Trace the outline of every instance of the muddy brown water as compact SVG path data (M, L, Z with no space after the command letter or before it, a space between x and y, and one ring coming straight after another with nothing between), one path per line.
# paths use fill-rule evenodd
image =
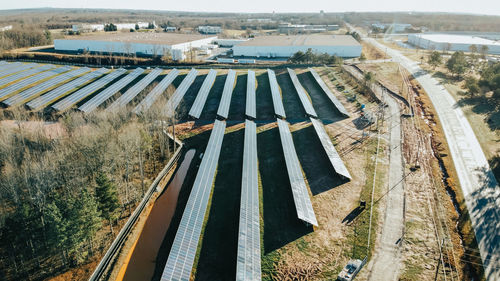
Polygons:
M192 149L186 153L185 157L173 179L167 187L164 193L157 198L140 235L137 241L129 262L122 280L127 281L146 280L150 280L153 276L155 268L157 254L168 228L175 211L180 190L196 150Z

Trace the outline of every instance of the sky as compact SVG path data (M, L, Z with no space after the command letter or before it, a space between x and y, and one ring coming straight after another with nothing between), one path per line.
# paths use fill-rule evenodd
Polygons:
M229 12L318 12L322 9L326 12L340 12L353 11L366 12L389 11L447 12L500 15L500 0L477 0L473 1L459 0L345 0L272 0L234 0L230 1L224 0L149 0L145 1L137 0L24 0L0 0L0 10L7 9L36 8L43 7L66 8L101 8L124 9L136 9L182 11Z

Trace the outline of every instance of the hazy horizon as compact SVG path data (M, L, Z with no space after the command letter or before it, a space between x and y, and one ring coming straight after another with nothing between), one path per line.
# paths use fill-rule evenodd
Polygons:
M435 1L425 0L414 2L403 2L396 0L390 0L383 2L376 2L364 0L358 0L340 3L323 3L319 0L310 0L305 6L303 2L291 2L280 0L271 2L260 0L253 1L251 6L235 1L230 4L221 0L205 1L197 0L169 3L157 0L150 0L148 7L141 2L130 0L113 0L104 2L97 0L83 0L72 3L62 0L41 0L35 2L31 0L19 0L0 4L0 10L30 9L45 8L90 9L148 10L155 11L190 12L212 12L235 13L316 13L322 10L326 13L359 12L365 12L438 13L451 13L500 16L500 1L480 0L473 2L458 3L452 0Z

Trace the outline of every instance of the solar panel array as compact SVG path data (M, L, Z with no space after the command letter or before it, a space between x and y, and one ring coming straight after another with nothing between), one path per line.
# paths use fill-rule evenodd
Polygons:
M260 223L259 204L258 183L257 142L256 123L246 119L245 124L244 148L242 174L242 184L238 241L237 263L236 280L242 281L245 280L261 280L261 264L260 241Z
M62 67L58 67L41 73L37 74L18 82L4 88L0 90L0 101L6 99L10 96L23 89L26 88L35 83L56 75L67 71L71 68L64 66Z
M323 147L336 173L344 177L345 178L352 179L350 174L339 155L336 150L329 136L325 130L322 121L312 118L310 118L311 121Z
M217 114L221 117L226 119L228 116L231 98L235 83L236 79L236 72L233 70L229 70L226 79L223 91L218 109Z
M9 65L10 66L0 72L0 77L4 77L21 71L32 68L38 66L38 64L33 63L27 64L17 63L9 64Z
M254 119L256 118L256 79L255 72L250 70L248 70L247 81L246 103L246 116L247 116Z
M126 72L126 69L121 68L108 74L92 83L82 88L63 99L54 104L52 107L53 108L59 111L65 111L96 91L100 89L114 80Z
M48 90L78 76L90 71L90 68L83 67L83 68L74 69L70 71L66 72L39 84L35 86L25 90L2 102L8 106L15 106L31 100L32 99L42 94Z
M157 99L167 88L174 80L177 76L178 76L179 72L178 70L174 68L174 69L170 71L166 77L159 83L157 85L135 108L133 111L136 114L140 114L140 113L149 109Z
M198 119L200 116L208 96L211 88L216 78L217 72L216 70L211 69L205 79L201 87L191 108L189 112L189 115L194 118Z
M115 110L124 107L131 101L155 79L164 71L160 68L156 68L153 70L132 87L131 87L108 107L107 110Z
M165 107L165 111L167 116L172 116L180 103L185 94L194 81L198 73L197 69L192 68L172 95L167 102Z
M100 68L100 69L93 71L67 83L62 85L55 89L25 104L30 108L34 110L38 110L47 105L53 102L78 88L92 80L108 72L109 70L105 68Z
M278 84L276 79L275 72L269 69L267 69L268 76L270 85L273 103L274 108L275 112L276 115L282 118L286 118L286 117L281 97L281 95Z
M127 75L115 83L105 89L98 94L93 97L78 108L81 111L88 113L94 110L104 102L134 80L145 71L141 68L137 68L131 72Z
M214 178L226 125L224 121L216 120L195 180L171 249L162 275L161 280L190 280L191 273L206 212Z
M317 114L315 111L309 98L298 79L298 78L294 70L287 68L289 74L300 100L306 112L309 116L312 116L317 118Z
M3 87L13 82L30 76L50 69L55 68L55 66L53 65L42 65L37 67L36 67L7 76L1 79L0 80L0 87Z
M349 114L342 104L335 96L330 90L319 75L313 68L309 68L309 70L312 75L321 88L325 93L337 109L341 114L349 118Z
M295 150L291 133L288 126L288 122L280 119L277 119L285 160L291 187L298 218L313 225L318 226L317 222L302 172L298 157Z
M9 62L3 61L2 62L0 65L0 72L1 72L9 68L15 67L21 65L21 63L19 62L7 63Z

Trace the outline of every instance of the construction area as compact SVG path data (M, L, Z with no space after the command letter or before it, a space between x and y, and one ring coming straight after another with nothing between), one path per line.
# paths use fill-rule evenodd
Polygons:
M391 72L394 78L366 81L365 74L376 69L370 63L346 65L339 67L244 69L165 69L121 68L117 69L78 67L2 61L0 65L0 102L6 115L21 109L54 121L68 113L86 116L105 111L145 118L151 110L161 111L163 118L176 121L164 130L177 141L180 147L173 171L160 181L152 198L145 201L129 229L124 228L92 274L91 280L334 280L348 262L356 259L361 265L358 278L365 280L466 280L482 275L469 261L482 262L477 250L462 247L464 236L456 226L460 222L459 201L448 194L456 192L449 184L450 172L443 168L443 161L450 161L431 104L409 72L390 62L378 65L378 70Z

